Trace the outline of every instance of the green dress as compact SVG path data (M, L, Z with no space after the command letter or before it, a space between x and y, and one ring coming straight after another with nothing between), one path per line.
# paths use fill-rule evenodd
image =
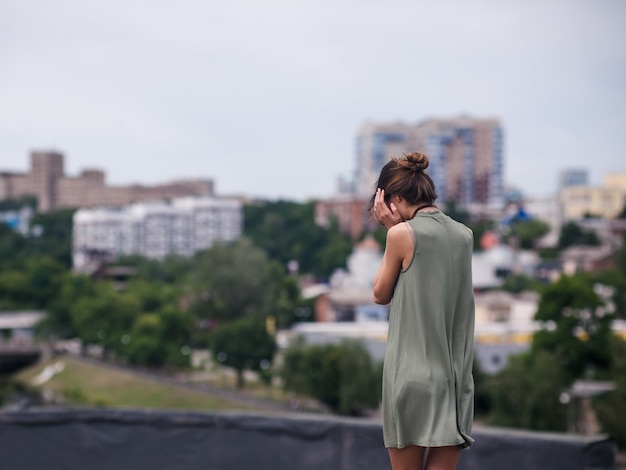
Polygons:
M388 337L384 364L382 401L384 441L386 447L400 448L410 445L429 447L460 445L467 447L474 441L470 436L473 417L474 384L472 374L474 327L474 301L471 272L473 237L471 230L439 211L418 213L408 223L414 234L415 251L409 266L400 273L391 302Z

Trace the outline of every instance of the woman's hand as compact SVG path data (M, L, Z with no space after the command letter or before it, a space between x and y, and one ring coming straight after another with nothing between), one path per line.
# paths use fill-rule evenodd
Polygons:
M397 208L394 203L387 204L385 201L384 189L378 188L375 195L374 206L374 216L377 221L388 229L393 226L402 221L402 218L399 213Z

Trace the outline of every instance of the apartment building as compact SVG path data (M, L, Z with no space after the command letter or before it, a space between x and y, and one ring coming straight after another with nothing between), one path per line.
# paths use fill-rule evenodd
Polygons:
M242 202L236 199L209 197L187 197L165 202L138 203L120 208L103 208L81 209L74 214L73 225L73 263L76 270L89 271L92 261L133 254L159 259L171 253L189 257L199 250L209 248L217 241L232 241L240 237L243 229L243 215Z
M626 173L623 172L606 174L603 186L589 186L585 185L569 186L561 188L558 198L562 213L562 217L564 221L581 219L588 214L608 219L614 218L622 212L626 204Z
M369 123L362 126L356 140L356 163L354 187L357 195L367 196L373 193L376 180L381 169L392 157L415 151L426 153L431 161L427 171L435 183L441 202L453 201L463 206L478 205L500 205L503 201L504 190L503 185L503 129L498 119L477 119L463 116L449 119L428 119L413 125L402 123L391 123L387 124Z
M344 194L336 197L317 202L315 206L315 224L322 227L329 227L332 222L336 221L341 232L350 236L352 240L358 240L364 231L372 232L377 228L378 224L372 217L368 209L369 203L369 198L347 195Z
M139 185L111 186L107 185L104 171L96 169L85 169L79 175L74 177L65 175L64 166L64 155L58 152L44 151L35 151L30 154L31 167L28 173L0 172L0 200L18 198L25 195L35 196L38 201L38 209L43 212L64 208L73 208L103 206L121 206L135 202L159 199L169 199L190 196L213 195L213 185L212 180L202 179L185 180L150 186Z

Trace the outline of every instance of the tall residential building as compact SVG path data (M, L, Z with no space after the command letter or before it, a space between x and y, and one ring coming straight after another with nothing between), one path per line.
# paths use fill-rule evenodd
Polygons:
M43 212L63 208L72 208L102 206L120 206L135 202L159 199L169 199L179 197L213 195L213 181L204 179L185 180L150 186L136 185L110 186L105 183L105 172L95 169L85 169L76 177L66 176L64 172L64 157L62 153L46 151L30 153L31 167L28 173L0 172L0 199L14 199L27 195L35 196L38 201L38 209Z
M575 186L587 186L589 183L588 170L580 168L575 169L571 168L571 169L562 170L559 175L558 188L561 189L566 187Z
M240 237L243 225L242 204L238 199L207 197L173 199L170 203L163 202L139 203L121 208L106 208L80 209L73 216L73 259L74 269L88 271L91 260L116 258L117 256L135 254L151 258L162 258L169 254L189 256L200 250L210 248L216 241L231 241Z
M386 124L365 124L357 135L356 146L355 194L362 196L371 195L374 191L375 182L381 169L392 157L415 151L426 153L431 161L427 171L435 183L440 202L454 201L462 205L500 205L503 201L503 129L498 119L478 119L467 117L460 117L451 119L427 119L413 126L404 123Z

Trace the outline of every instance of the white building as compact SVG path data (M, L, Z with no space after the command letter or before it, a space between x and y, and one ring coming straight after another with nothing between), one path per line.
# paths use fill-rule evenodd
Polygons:
M89 262L92 253L100 253L114 258L120 255L129 255L134 254L157 259L170 254L189 256L200 250L209 248L217 241L231 241L240 237L243 223L242 206L240 200L211 197L187 198L173 199L170 203L162 201L147 203L139 203L121 208L80 209L75 213L73 221L73 259L74 269L83 270Z

